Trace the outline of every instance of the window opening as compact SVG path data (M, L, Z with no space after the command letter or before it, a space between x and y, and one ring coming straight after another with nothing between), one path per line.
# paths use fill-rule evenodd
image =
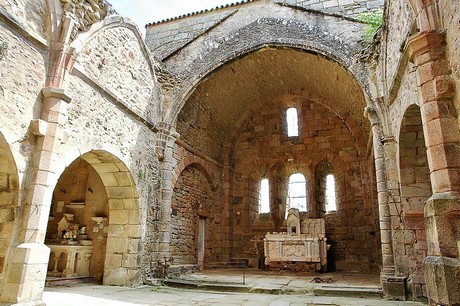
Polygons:
M326 210L327 212L336 211L336 200L335 183L335 179L333 175L329 174L326 178Z
M292 208L296 208L300 211L307 211L307 202L306 181L304 175L300 173L295 173L297 174L293 174L289 177L288 186L288 194L287 203L286 216L289 209Z
M297 137L298 135L298 118L297 109L295 108L289 108L286 113L287 126L288 132L288 137Z
M262 179L260 183L259 194L259 213L269 213L270 211L270 206L269 187L269 180L267 179Z

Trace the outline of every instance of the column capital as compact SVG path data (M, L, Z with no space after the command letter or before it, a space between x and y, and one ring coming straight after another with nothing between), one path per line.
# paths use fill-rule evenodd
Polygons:
M443 48L445 40L445 33L437 31L430 31L428 32L420 32L416 34L411 36L407 42L405 48L410 61L418 65L444 57L444 52Z
M66 94L64 89L55 87L44 87L41 92L44 98L57 98L62 100L68 103L70 103L72 99L69 95Z

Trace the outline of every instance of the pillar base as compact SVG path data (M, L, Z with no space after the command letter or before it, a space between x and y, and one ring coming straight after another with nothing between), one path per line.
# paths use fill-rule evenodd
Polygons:
M425 278L428 296L429 296L429 305L460 305L460 259L437 256L427 256L424 262L425 268Z
M46 277L49 258L50 250L46 245L38 243L24 243L12 249L6 272L0 299L4 303L12 305L45 305L42 299Z
M385 275L381 275L382 290L385 299L392 300L406 301L406 286L407 278L403 277L391 276Z

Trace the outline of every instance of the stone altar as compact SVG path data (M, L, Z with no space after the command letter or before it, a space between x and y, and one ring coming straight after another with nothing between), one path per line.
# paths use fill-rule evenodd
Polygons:
M283 233L267 233L264 239L264 245L265 265L270 269L286 269L298 271L309 269L309 270L324 271L327 265L327 251L328 247L326 243L324 219L307 219L301 220L298 209L290 209L286 220L287 232Z
M80 227L80 224L76 223L72 214L66 213L58 224L58 230L57 239L47 241L47 246L51 249L47 275L57 277L65 277L90 276L90 261L93 249L92 242L86 233L86 227Z

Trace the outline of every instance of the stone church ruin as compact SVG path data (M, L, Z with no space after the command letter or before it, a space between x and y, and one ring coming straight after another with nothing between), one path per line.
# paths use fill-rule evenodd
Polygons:
M166 262L174 273L239 263L254 269L335 271L379 275L385 299L427 301L431 305L460 305L460 93L460 2L448 0L247 0L146 25L145 40L133 22L114 11L106 0L1 0L0 15L0 304L41 305L46 277L90 277L105 285L138 286L164 274ZM369 42L364 37L368 24L361 19L362 13L382 11L383 23Z

